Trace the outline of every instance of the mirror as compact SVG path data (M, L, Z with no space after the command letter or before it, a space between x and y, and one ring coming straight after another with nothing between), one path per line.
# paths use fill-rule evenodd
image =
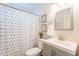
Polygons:
M72 8L67 8L63 10L56 13L55 22L55 30L73 30L73 19Z

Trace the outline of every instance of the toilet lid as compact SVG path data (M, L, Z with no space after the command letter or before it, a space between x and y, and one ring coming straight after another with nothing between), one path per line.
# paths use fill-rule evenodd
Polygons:
M30 56L34 56L40 53L41 51L41 49L36 47L34 48L32 48L26 51L26 55Z

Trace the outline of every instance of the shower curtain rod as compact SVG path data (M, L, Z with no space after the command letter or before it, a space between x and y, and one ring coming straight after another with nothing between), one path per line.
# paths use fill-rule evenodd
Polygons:
M32 14L38 16L37 14L30 12L23 10L19 8L13 7L15 6L8 5L1 3L0 4L5 6L8 7L18 10L23 12Z

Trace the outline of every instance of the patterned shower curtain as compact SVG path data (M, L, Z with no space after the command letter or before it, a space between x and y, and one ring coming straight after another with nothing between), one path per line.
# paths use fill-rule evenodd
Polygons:
M21 11L17 9L16 9L4 4L0 4L0 55L8 56L9 55L17 56L20 55L25 55L26 50L33 47L37 44L37 35L39 31L39 16L36 16L36 15Z

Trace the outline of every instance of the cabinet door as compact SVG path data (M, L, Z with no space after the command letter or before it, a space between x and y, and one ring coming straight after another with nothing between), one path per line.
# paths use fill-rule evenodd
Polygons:
M65 56L65 55L57 52L56 51L54 55L57 56Z
M51 52L51 56L55 56L55 51L52 50Z
M73 56L73 55L63 50L59 49L55 47L52 48L54 48L53 51L55 52L55 56Z
M44 44L43 47L43 53L42 51L43 56L73 56L73 55L65 51L60 49L53 46L47 45L49 44Z
M45 44L43 46L43 53L42 51L43 56L51 56L51 50L50 46L49 46Z

